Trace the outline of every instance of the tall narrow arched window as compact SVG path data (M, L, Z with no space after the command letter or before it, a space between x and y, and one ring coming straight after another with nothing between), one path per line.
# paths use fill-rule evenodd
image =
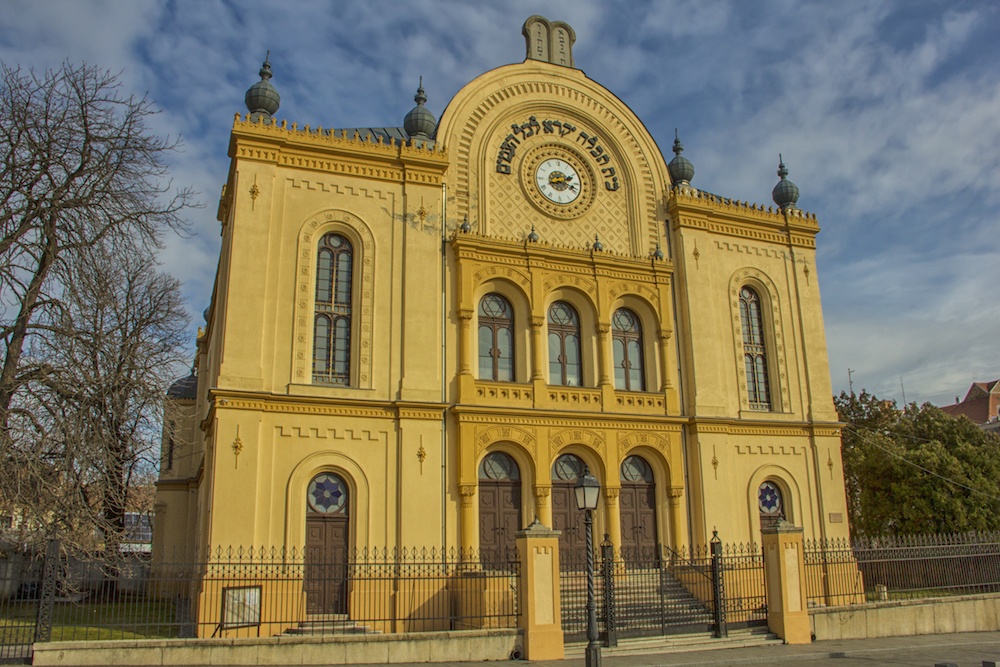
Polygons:
M313 378L315 382L343 385L349 385L350 378L353 251L351 243L344 236L337 234L327 234L320 240L317 258L313 363Z
M549 307L548 318L549 385L580 386L582 377L580 330L579 318L572 306L565 302L557 301Z
M627 309L620 309L615 312L612 322L612 341L614 353L615 383L616 389L631 391L645 391L642 350L642 334L640 321L634 312Z
M747 391L750 409L761 411L771 411L767 365L767 357L759 295L752 288L744 286L740 292L740 309Z
M492 293L483 297L479 304L478 315L479 363L479 378L484 380L513 381L513 346L513 320L511 304L506 299L498 294Z

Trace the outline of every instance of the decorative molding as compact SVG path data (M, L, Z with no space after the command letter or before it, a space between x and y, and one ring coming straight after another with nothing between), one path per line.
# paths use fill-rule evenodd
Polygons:
M374 431L365 429L323 428L304 427L285 425L276 425L274 428L277 438L292 438L300 440L314 439L321 440L332 440L362 442L377 442L384 441L389 435L387 431Z
M804 454L806 450L804 446L788 445L752 445L738 444L735 447L737 453L746 455L791 456L799 456Z
M596 451L600 452L604 451L605 442L601 433L593 429L577 427L551 431L549 438L550 451L554 460L556 455L563 447L574 444L584 445Z
M473 279L473 289L483 283L496 278L504 278L509 279L517 283L526 288L530 286L531 282L531 277L527 272L509 265L499 265L493 264L488 266L484 266L473 271L472 275Z
M671 438L666 434L662 434L643 430L620 433L618 439L618 447L622 460L628 451L634 448L642 446L652 447L662 452L667 451L671 443Z
M767 257L782 260L788 259L789 255L782 249L769 248L756 245L744 244L725 241L716 239L715 244L718 249L725 251L746 254L763 257Z
M476 448L477 454L493 443L504 441L519 444L529 450L533 450L535 443L535 435L530 431L526 429L508 425L502 426L492 426L476 429Z
M475 498L478 490L478 486L471 484L461 484L459 488L461 499L461 506L467 509L472 507Z
M384 190L368 187L324 182L292 177L288 177L286 181L291 188L314 191L325 194L373 199L384 201L389 201L393 194Z

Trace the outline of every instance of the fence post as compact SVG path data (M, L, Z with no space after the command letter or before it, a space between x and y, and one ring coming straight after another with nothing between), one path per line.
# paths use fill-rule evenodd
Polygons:
M564 642L561 618L559 555L558 538L561 532L542 525L537 518L525 529L516 533L516 544L520 562L518 593L519 627L523 630L523 641L524 657L529 660L562 660L564 656Z
M722 543L716 530L713 530L713 536L710 541L711 555L711 569L713 586L715 635L718 638L728 637L728 631L726 623L725 607L726 607L723 565L722 561Z
M59 567L60 542L56 540L50 540L47 545L46 554L43 567L43 575L38 610L35 627L34 642L47 642L51 640L52 621L56 583Z
M613 647L618 645L618 635L616 625L616 601L614 593L614 546L609 538L609 534L605 532L604 539L601 543L602 565L602 572L604 588L604 615L606 635L605 640L605 646Z
M783 639L786 644L802 644L811 642L810 622L807 605L803 544L803 529L781 519L775 525L762 527L762 536L768 623L769 629Z

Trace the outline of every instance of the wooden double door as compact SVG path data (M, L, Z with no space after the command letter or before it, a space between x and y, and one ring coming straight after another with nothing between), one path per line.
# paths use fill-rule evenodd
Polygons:
M653 565L659 560L659 550L656 520L655 493L655 486L647 483L632 484L623 482L620 492L619 503L622 546L621 550L623 559L627 562L637 565L647 562Z
M348 578L350 533L349 510L349 488L340 476L331 472L323 472L312 479L307 490L305 573L305 588L307 600L307 614L343 614L347 612L347 582Z
M479 508L480 560L484 565L490 563L502 564L513 560L515 555L515 533L522 529L521 516L521 486L519 480L479 480Z
M346 613L348 542L349 519L345 516L330 517L318 516L309 516L307 521L306 568L305 586L307 595L307 612L311 614L337 614Z

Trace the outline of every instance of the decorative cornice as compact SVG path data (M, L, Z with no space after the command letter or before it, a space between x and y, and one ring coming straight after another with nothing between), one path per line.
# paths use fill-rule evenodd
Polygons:
M448 405L441 403L409 403L355 399L292 396L253 392L237 392L225 390L211 389L209 393L212 413L221 410L240 410L272 413L367 417L390 419L398 418L440 420Z
M768 422L764 420L754 423L744 421L725 419L709 419L696 417L690 420L690 427L695 433L758 436L805 437L839 437L842 424L836 423L784 422Z
M584 421L589 429L632 430L639 432L680 433L689 419L682 417L667 417L663 415L625 415L617 412L612 420L606 413L594 412L576 412L499 407L477 406L460 404L452 406L450 410L460 424L496 424L508 426L515 424L526 427L541 427L578 429Z
M234 121L230 145L230 157L266 162L296 168L351 175L375 179L412 182L439 185L449 165L449 155L442 145L422 142L418 145L397 142L393 139L386 143L381 136L355 134L349 138L334 130L320 128L312 129L307 125L300 129L297 124L259 122L237 114Z
M815 237L819 230L815 215L794 208L784 212L770 207L728 199L688 187L671 190L668 201L669 215L674 230L682 227L700 229L714 233L769 243L815 248Z

